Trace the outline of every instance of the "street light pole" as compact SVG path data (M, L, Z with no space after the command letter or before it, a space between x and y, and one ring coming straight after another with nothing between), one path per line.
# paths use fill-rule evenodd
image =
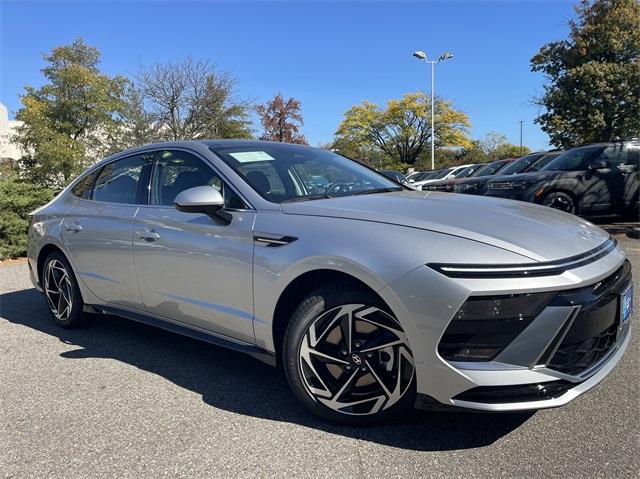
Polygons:
M435 148L434 144L435 132L435 114L434 116L435 108L435 62L431 61L431 79L431 160L432 172L435 168Z
M453 58L453 54L446 52L440 55L437 60L428 60L427 55L422 51L415 51L412 56L431 65L431 166L433 171L435 168L435 66L438 62Z
M520 125L520 154L522 157L523 149L523 121L521 120L519 121Z

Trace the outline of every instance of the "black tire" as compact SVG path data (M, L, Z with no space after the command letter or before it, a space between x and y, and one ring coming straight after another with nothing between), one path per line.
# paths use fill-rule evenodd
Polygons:
M64 328L70 329L82 326L86 321L86 314L83 312L84 304L73 270L65 256L58 251L54 251L47 256L43 264L41 275L41 285L44 291L48 309L51 316L55 323ZM55 289L63 291L63 293L51 293ZM69 300L67 304L68 310L64 306L67 299ZM59 284L55 284L57 280Z
M547 193L543 198L541 204L546 206L566 212L572 214L576 214L577 210L576 200L570 195L566 193L559 191Z
M352 414L333 409L320 402L309 389L304 375L301 355L304 341L309 341L307 334L312 326L326 314L332 314L333 310L345 305L365 305L357 311L379 309L377 313L382 318L392 318L399 329L400 325L375 295L360 288L343 284L334 284L320 287L312 292L299 304L286 328L282 350L282 362L288 382L295 395L310 412L326 420L343 425L356 425L376 423L405 413L412 409L415 403L416 393L415 371L412 358L410 362L404 359L396 359L398 367L397 375L404 375L403 395L393 404L387 394L387 399L376 413ZM357 365L348 372L344 368L349 366L340 366L343 370L339 374L355 374L358 379L352 380L356 387L360 381L360 375L374 377L373 371L365 372L366 366L360 372ZM379 368L374 356L387 353L362 353L361 360L374 370ZM342 321L335 321L340 325L325 328L327 332L333 327L341 329L339 333L343 338ZM410 374L400 366L408 367L409 362L411 369ZM358 354L348 355L343 349L342 354L350 358ZM374 388L379 386L379 381L368 386ZM392 353L389 357L399 358L398 354ZM357 317L355 310L348 318ZM411 353L407 346L402 350ZM336 395L336 400L340 400L340 395ZM353 331L359 334L354 325ZM326 333L328 342L330 334Z

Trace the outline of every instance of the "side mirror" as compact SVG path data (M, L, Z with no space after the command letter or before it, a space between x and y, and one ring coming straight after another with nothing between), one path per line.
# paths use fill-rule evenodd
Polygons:
M412 178L407 181L410 183L415 183L415 180Z
M605 169L609 167L609 166L606 161L599 159L598 160L594 160L589 164L588 168L591 170L596 170Z
M210 186L198 186L183 191L177 195L174 201L174 205L177 210L190 213L203 213L208 215L212 215L218 213L220 209L224 207L224 199L218 190Z

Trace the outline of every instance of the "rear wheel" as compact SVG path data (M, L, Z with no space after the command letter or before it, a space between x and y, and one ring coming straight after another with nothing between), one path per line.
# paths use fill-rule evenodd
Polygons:
M348 425L376 422L407 411L412 408L415 401L415 368L412 354L407 338L398 321L386 309L374 295L356 288L323 287L311 293L296 309L285 333L283 356L286 376L295 394L308 409L315 414L331 421Z
M42 285L51 316L58 325L67 328L71 328L79 326L84 322L85 318L83 311L84 304L72 269L64 255L58 252L51 252L45 260L42 271Z
M562 192L551 192L543 197L542 203L543 205L569 213L574 214L576 213L576 203L573 197L566 193Z

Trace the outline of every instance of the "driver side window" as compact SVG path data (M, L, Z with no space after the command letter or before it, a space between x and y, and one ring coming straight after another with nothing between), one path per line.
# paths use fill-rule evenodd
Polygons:
M227 187L218 175L203 161L192 154L177 150L164 150L159 153L153 172L151 186L150 205L172 206L177 195L187 189L200 186L209 186L218 190L225 199L225 208L235 208L239 209L246 208L245 204L233 190Z

